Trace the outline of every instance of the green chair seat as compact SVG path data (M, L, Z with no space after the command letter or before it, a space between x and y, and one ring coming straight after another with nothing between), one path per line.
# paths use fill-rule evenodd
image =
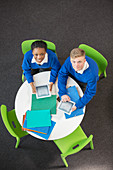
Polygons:
M93 136L94 135L90 135L89 137L86 136L81 127L80 125L76 130L69 135L63 138L56 140L54 140L55 143L60 150L61 152L61 157L66 167L68 167L68 164L65 158L70 155L78 152L82 149L89 143L90 143L91 150L92 149L94 149L93 144L93 140L92 142Z
M98 51L91 47L85 44L81 44L80 43L79 48L84 50L86 55L91 58L97 63L99 70L99 77L102 73L104 76L104 78L107 77L106 70L108 63L104 56L98 52Z
M8 112L7 111L7 107L5 105L1 105L1 113L2 119L7 129L11 135L17 139L17 141L15 147L16 148L18 148L20 142L20 138L24 137L25 136L29 134L25 131L22 131L21 125L20 124L17 119L15 112L15 111L14 109Z

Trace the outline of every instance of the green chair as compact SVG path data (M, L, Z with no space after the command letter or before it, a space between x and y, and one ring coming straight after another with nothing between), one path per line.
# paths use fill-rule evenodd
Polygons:
M7 107L5 105L1 105L1 113L2 119L7 129L11 135L15 137L17 141L15 147L16 148L18 148L20 142L20 138L24 137L25 136L29 134L25 131L22 131L21 125L20 124L17 119L15 112L15 111L14 109L8 112L7 111Z
M96 50L93 48L89 46L84 44L80 44L79 47L79 48L84 50L87 56L91 58L97 63L99 70L99 78L102 73L104 76L100 78L104 78L107 77L106 70L108 63L107 61L102 54L101 54Z
M54 140L55 143L60 150L61 152L61 157L66 167L68 167L68 164L66 160L66 157L73 154L78 152L82 149L89 143L90 143L90 148L93 149L94 149L93 142L93 135L91 135L88 137L86 136L81 127L80 125L76 130L69 135L63 138L56 140Z
M40 39L35 39L33 40L27 40L23 41L21 45L22 51L23 55L24 54L28 51L31 50L31 44L35 41L40 41ZM43 40L43 41L47 43L47 49L49 49L54 52L56 53L56 47L54 43L49 41ZM22 73L22 82L24 82L24 76Z

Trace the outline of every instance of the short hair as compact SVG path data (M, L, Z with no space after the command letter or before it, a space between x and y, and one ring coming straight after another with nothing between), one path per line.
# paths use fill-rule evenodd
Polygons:
M39 47L40 48L44 48L46 52L47 48L47 44L43 41L42 40L40 41L35 41L31 44L31 48L32 52L34 49Z
M70 57L73 58L73 59L78 57L85 56L85 51L79 48L74 48L70 53Z

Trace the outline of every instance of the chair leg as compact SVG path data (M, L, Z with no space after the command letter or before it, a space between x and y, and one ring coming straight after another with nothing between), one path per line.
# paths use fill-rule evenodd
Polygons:
M90 146L92 150L94 149L93 140L90 141Z
M15 147L16 148L18 148L20 142L20 138L18 137L16 138L17 140Z
M68 164L64 156L63 157L61 153L62 162L63 161L66 167L68 167Z
M104 77L106 78L107 77L106 70L104 72Z

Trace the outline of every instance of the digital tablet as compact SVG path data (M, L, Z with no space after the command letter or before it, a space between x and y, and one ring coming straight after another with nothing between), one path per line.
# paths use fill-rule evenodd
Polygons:
M57 109L60 110L61 110L70 115L72 111L72 108L75 104L75 102L71 101L67 102L69 101L65 102L60 101L60 103L58 105Z
M43 85L39 86L36 86L36 95L37 99L41 98L50 97L51 95L50 91L49 90L49 85Z

